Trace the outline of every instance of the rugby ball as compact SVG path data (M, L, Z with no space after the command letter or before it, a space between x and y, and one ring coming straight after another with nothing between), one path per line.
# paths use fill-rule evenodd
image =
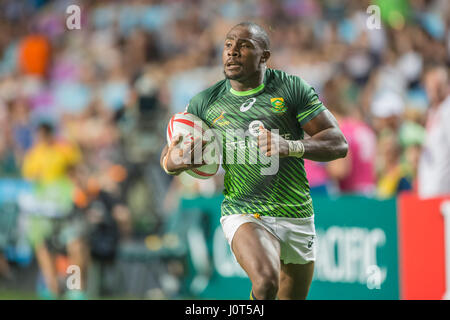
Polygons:
M219 166L219 146L217 142L209 136L205 134L209 128L199 117L187 112L180 112L172 116L167 127L167 142L170 146L173 137L181 133L183 137L181 144L188 144L196 138L201 137L205 140L209 141L202 155L202 158L207 164L197 168L184 171L188 174L193 177L200 179L209 179L217 173Z

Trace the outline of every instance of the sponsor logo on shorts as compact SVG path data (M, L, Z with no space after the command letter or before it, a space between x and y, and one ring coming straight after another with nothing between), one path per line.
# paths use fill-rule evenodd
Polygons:
M308 241L308 246L307 244L308 249L312 249L311 248L314 242L314 235L313 237L312 235L311 240Z

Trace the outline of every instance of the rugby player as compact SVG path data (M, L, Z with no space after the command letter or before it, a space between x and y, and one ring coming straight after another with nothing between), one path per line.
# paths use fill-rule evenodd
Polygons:
M222 165L225 171L224 184L224 199L221 209L221 224L226 238L238 262L249 276L252 284L251 299L306 299L313 276L316 248L313 206L304 167L304 158L324 162L345 157L348 149L347 142L333 116L321 102L313 88L300 78L265 66L271 55L269 37L263 28L253 22L244 22L233 27L226 36L222 56L225 78L193 97L188 104L187 111L202 119L209 127L225 134L225 130L244 130L253 134L257 128L256 140L258 152L270 157L279 157L279 167L275 173L267 175L261 174L262 163L251 164L239 162L229 163L224 161ZM202 165L174 162L175 157L182 154L194 154L195 148L204 148L205 142L198 139L187 145L179 143L182 137L174 137L169 147L164 148L161 155L161 165L167 173L175 175L181 172ZM223 160L226 152L244 146L240 142L233 145L223 144Z

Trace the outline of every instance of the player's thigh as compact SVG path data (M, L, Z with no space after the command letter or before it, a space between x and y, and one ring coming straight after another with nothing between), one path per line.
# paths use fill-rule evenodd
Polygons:
M280 245L277 239L268 231L258 224L250 222L248 222L241 225L237 230L234 236L231 244L232 250L238 262L247 273L252 281L260 277L273 275L275 272L277 277L280 269Z
M306 299L312 281L314 270L314 262L310 262L306 264L287 264L281 263L280 284L279 288L278 297L281 300L302 300Z

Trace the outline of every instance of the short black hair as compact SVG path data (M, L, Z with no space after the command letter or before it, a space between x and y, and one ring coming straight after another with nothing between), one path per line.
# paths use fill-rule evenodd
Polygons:
M256 39L260 44L263 50L270 50L270 40L268 35L264 28L258 24L253 22L241 22L233 27L232 29L236 28L237 27L245 27L249 29L255 37Z
M54 126L49 122L41 122L38 126L38 130L43 132L46 136L50 136L53 135L54 131Z

